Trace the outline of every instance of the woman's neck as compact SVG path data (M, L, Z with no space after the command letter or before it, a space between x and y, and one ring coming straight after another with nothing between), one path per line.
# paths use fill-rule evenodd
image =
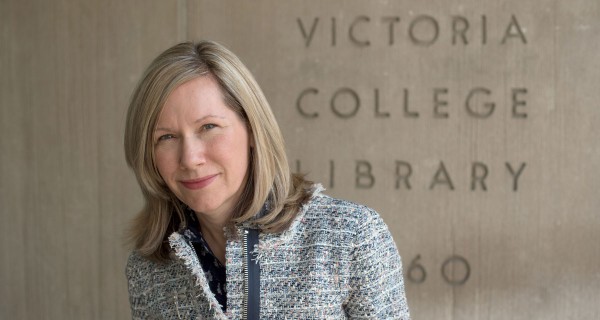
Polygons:
M204 239L207 243L215 256L221 263L223 265L225 265L225 257L226 241L227 241L224 230L228 223L229 219L212 219L196 212L197 217L200 222L200 230Z

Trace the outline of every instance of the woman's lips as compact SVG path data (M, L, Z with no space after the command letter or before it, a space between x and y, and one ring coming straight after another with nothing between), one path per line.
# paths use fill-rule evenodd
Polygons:
M210 184L217 178L218 174L213 174L215 175L211 175L203 177L199 179L187 180L181 180L180 183L186 188L194 190L203 188L209 185Z

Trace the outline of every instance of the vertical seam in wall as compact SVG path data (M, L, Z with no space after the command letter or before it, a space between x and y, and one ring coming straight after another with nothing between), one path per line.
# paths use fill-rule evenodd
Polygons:
M182 42L188 40L187 29L187 0L178 0L177 3L177 15L178 25L177 36L179 41Z

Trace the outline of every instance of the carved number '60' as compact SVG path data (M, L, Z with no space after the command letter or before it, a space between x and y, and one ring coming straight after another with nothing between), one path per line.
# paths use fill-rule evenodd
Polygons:
M457 255L452 255L444 261L441 267L441 274L444 280L449 284L453 286L462 285L469 279L471 270L468 262L464 257ZM406 276L409 281L418 284L423 283L427 277L427 273L425 267L419 263L421 256L417 255L411 262L408 268ZM460 269L464 270L462 275L456 276L453 271L455 269L460 270Z

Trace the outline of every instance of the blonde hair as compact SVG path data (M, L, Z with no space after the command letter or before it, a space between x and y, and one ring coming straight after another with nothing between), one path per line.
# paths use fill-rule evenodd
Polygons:
M140 254L158 260L168 259L169 247L166 238L170 233L184 227L184 204L171 192L158 172L154 160L152 133L164 104L170 93L181 84L200 76L213 76L220 86L225 104L237 112L247 125L254 142L251 152L247 182L232 217L231 224L249 223L268 233L281 232L288 228L304 203L310 196L311 183L300 176L291 174L285 150L283 137L268 102L251 73L231 51L213 41L202 41L197 43L185 42L171 47L158 56L149 66L135 89L128 109L124 140L125 154L128 165L134 171L145 200L145 205L133 222L128 236ZM269 205L266 214L256 217L267 200Z

